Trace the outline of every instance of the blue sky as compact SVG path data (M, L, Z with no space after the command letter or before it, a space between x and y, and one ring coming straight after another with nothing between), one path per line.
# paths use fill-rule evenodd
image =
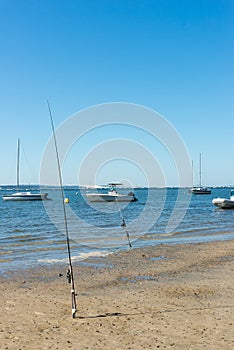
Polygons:
M41 157L46 144L51 134L48 110L46 100L50 100L56 127L78 111L98 104L121 101L139 104L153 109L166 118L176 129L182 138L194 163L194 182L198 182L198 171L199 151L203 155L203 182L209 186L234 184L233 139L234 120L234 2L230 0L144 0L104 0L96 1L44 0L18 1L0 0L0 43L1 47L0 64L0 113L1 119L0 158L1 169L0 176L0 184L8 184L15 183L16 142L19 136L23 146L21 172L21 183L38 183ZM102 170L96 179L100 182L115 181L124 177L127 170L133 184L144 185L144 175L114 161L112 169ZM152 140L143 135L139 141L161 160L161 164L167 174L166 185L177 185L176 176L170 174L170 163L164 151L159 151ZM77 184L77 169L81 160L79 156L79 142L70 154L63 168L65 184ZM114 128L99 130L97 140L101 142L115 136ZM93 136L82 140L82 156L95 146ZM137 136L133 133L133 139L137 140ZM87 173L87 183L90 181Z

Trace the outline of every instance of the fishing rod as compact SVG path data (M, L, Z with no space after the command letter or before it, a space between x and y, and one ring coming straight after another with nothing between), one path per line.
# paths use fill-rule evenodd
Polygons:
M122 213L119 202L118 201L117 197L115 197L115 201L117 202L118 208L120 215L120 216L122 220L121 227L123 227L125 230L128 241L129 248L132 249L132 244L130 238L129 233L127 229L125 220Z
M67 272L68 283L69 282L71 286L72 311L72 318L75 318L77 310L76 305L76 297L74 279L72 263L71 256L70 246L70 242L68 228L66 211L65 204L65 198L63 188L62 176L60 162L57 144L55 130L51 110L48 99L47 101L51 124L56 154L58 170L59 177L59 181L62 199L63 206L64 222L66 235L67 249L68 253L69 269Z

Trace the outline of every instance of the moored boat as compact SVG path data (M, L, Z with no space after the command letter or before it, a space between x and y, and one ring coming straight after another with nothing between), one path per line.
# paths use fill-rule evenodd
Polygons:
M201 168L201 154L200 152L199 159L199 169L200 167L199 173L200 183L199 181L199 186L195 186L190 189L189 192L196 195L202 195L211 194L211 189L203 186L200 184L202 183L201 178L202 173Z
M116 201L121 202L133 202L137 201L137 198L136 198L134 193L132 192L127 193L129 194L122 194L118 192L117 193L116 186L122 185L119 183L111 183L107 185L109 185L110 189L107 193L98 193L100 192L92 193L86 193L86 197L88 198L90 202L112 202Z
M194 194L211 194L211 189L210 189L206 187L194 187L190 189L190 192Z
M48 193L34 193L29 191L21 192L19 190L19 172L20 152L20 141L18 138L17 147L17 167L16 172L17 184L17 188L18 192L12 194L6 195L5 195L2 197L4 201L28 201L43 200L47 199Z
M42 200L46 200L48 195L48 193L33 193L29 191L25 192L18 192L8 195L3 196L3 200L8 201L29 201Z
M234 209L234 190L231 190L231 194L229 199L225 198L219 198L221 197L215 198L213 199L212 202L215 206L225 209Z

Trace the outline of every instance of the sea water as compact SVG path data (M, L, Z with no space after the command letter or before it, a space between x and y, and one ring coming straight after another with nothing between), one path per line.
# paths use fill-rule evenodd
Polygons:
M217 208L212 204L212 199L218 197L230 198L230 188L213 188L211 195L192 195L188 193L188 189L168 188L135 188L134 192L139 201L128 203L90 203L85 196L86 191L77 187L64 187L64 196L70 200L65 204L68 230L73 261L81 261L88 257L97 257L104 256L118 250L124 250L129 249L129 241L136 248L165 244L193 243L234 239L234 210L225 210ZM2 196L14 192L13 188L9 186L1 186L0 194L0 273L4 274L15 269L26 269L36 266L67 262L67 249L62 197L61 192L58 188L45 189L50 200L42 201L8 202L2 200ZM120 189L124 193L128 193L130 189ZM123 219L126 225L123 225Z

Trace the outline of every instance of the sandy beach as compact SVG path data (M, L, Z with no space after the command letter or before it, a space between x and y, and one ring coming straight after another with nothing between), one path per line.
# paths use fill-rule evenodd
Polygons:
M185 245L164 245L112 254L105 258L91 259L82 264L74 265L74 269L77 298L77 317L72 320L70 287L66 279L66 266L56 265L49 268L42 267L10 274L1 278L0 346L0 350L47 349L106 349L110 350L141 349L176 349L180 350L221 349L234 349L234 241L219 242Z

